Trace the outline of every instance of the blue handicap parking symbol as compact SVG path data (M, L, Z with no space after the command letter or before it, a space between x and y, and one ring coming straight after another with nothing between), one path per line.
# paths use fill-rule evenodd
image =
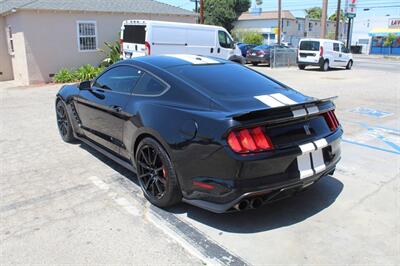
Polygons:
M377 110L371 108L363 107L358 107L349 111L352 112L361 114L366 115L373 117L380 118L389 116L393 115L393 113Z

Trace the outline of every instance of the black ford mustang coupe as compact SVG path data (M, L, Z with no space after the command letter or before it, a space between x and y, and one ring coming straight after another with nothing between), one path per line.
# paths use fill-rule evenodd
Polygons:
M137 174L138 180L146 198L158 207L167 207L183 201L217 213L258 207L265 203L291 195L309 186L322 177L333 173L340 158L340 140L343 132L334 112L335 107L331 98L322 100L306 96L266 76L238 64L218 59L191 55L164 55L143 57L117 62L92 81L84 81L79 84L62 86L56 98L56 112L59 131L63 140L69 142L81 140Z

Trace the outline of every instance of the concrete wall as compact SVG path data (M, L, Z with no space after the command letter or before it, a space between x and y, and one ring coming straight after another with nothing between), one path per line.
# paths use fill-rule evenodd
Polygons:
M50 74L54 74L60 69L64 67L74 69L86 64L98 65L107 55L99 51L89 51L81 52L78 50L77 31L77 21L96 21L97 25L97 41L99 50L104 48L104 42L108 42L118 40L120 28L123 20L128 19L148 19L195 23L195 17L190 16L179 16L132 14L128 14L84 12L23 11L20 11L15 14L7 15L7 23L10 23L16 29L21 31L22 36L17 41L24 41L25 47L25 52L15 50L16 57L20 55L26 57L27 67L26 78L20 76L15 70L20 68L24 69L24 63L20 60L13 60L15 77L31 84L34 83L47 82L51 80Z
M8 48L6 32L6 24L5 17L0 16L0 81L11 80L13 79L13 73L12 68L11 57L8 52Z

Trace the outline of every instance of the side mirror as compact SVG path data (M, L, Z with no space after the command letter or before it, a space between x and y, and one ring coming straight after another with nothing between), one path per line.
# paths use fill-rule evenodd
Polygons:
M91 81L89 80L84 81L80 82L80 84L78 86L79 89L82 90L90 90L91 88Z

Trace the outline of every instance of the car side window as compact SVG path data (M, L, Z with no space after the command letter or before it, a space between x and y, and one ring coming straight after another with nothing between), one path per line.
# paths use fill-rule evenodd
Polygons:
M145 73L143 75L135 87L133 91L133 94L139 95L152 96L156 96L161 94L167 90L168 86L160 81L156 78L149 74Z
M342 44L340 44L341 52L344 53L348 53L348 49Z
M136 84L142 75L142 71L130 66L118 66L111 69L104 73L99 77L96 80L93 86L97 87L101 89L110 90L115 92L126 93L131 93Z
M333 50L339 52L339 44L337 43L333 43Z
M218 37L220 46L224 48L232 48L233 46L233 42L231 38L225 33L227 32L222 31L218 31Z

